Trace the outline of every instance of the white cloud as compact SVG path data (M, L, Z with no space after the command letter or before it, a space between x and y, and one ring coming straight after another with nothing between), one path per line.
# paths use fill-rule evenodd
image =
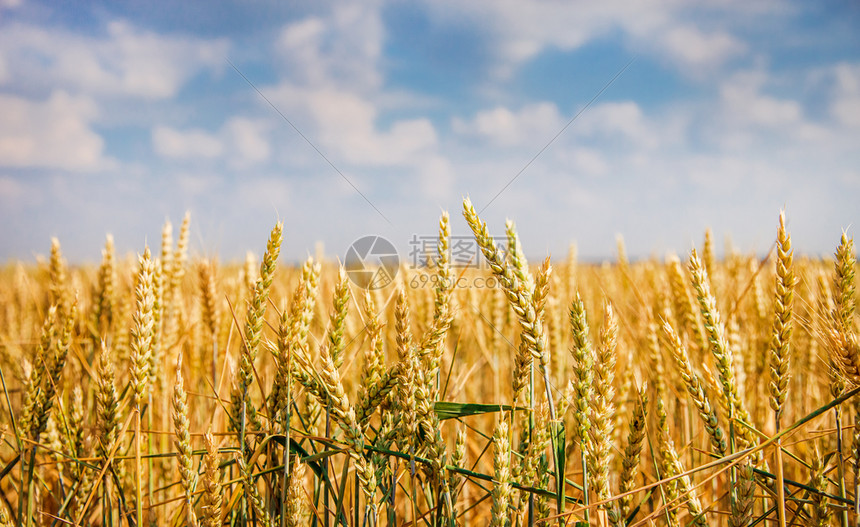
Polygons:
M270 158L271 152L270 144L266 135L270 127L268 122L240 117L234 117L227 122L223 128L222 133L227 148L231 153L234 163L242 166L264 162Z
M5 56L8 73L3 84L14 86L18 79L26 82L28 87L54 88L60 87L93 95L115 95L157 99L173 97L186 81L201 70L221 68L228 44L222 40L213 41L190 37L168 36L140 30L124 22L116 21L108 24L106 37L87 36L60 29L49 29L23 24L15 24L3 29L5 38L0 41L0 56Z
M780 99L762 94L762 90L768 80L767 75L762 71L739 72L727 80L720 88L721 103L726 116L738 125L749 125L767 127L782 127L800 122L802 118L802 108L798 102L790 99Z
M498 145L510 146L527 144L532 146L536 139L546 141L559 131L563 123L562 118L555 104L548 102L542 102L526 105L517 111L513 111L505 107L500 106L492 109L478 112L472 119L467 121L461 118L454 118L452 122L452 130L456 133L483 137Z
M276 43L276 52L284 61L289 78L298 84L316 86L324 85L329 86L334 85L361 91L377 89L381 85L382 78L379 67L384 36L384 28L378 2L336 5L324 16L313 16L285 25Z
M830 113L840 123L847 126L860 127L860 64L851 64L843 63L835 66L835 73L836 81L834 98L830 106Z
M559 157L563 164L566 160L569 164L569 170L575 174L584 174L593 177L599 177L607 175L610 169L610 165L602 154L598 150L589 148L575 148L568 152L562 152Z
M686 66L698 69L711 67L720 65L730 58L742 54L746 49L746 45L736 38L725 32L706 33L690 26L677 26L659 34L660 45L669 55L672 60L682 66Z
M224 150L222 142L218 137L203 130L197 129L182 131L164 126L158 126L153 129L152 139L155 152L163 157L180 159L203 158L213 159L220 156Z
M0 94L0 142L0 165L19 167L49 167L73 170L97 170L108 166L113 162L103 157L104 141L89 125L97 115L97 107L91 99L84 97L74 97L62 91L54 91L45 102L34 102L13 96Z
M560 114L555 104L548 102L526 104L519 111L500 106L490 110L480 111L471 119L456 118L452 119L452 129L455 133L484 138L496 146L535 145L542 146L562 130L568 120ZM658 140L638 104L630 101L597 104L586 110L561 136L561 143L566 142L565 136L606 140L624 139L639 147L653 148Z
M422 164L442 167L445 162L434 153L438 145L438 137L434 125L427 118L408 118L392 121L384 130L379 126L380 110L387 100L386 94L382 89L381 61L384 29L379 3L335 5L330 12L305 18L284 27L275 45L276 52L287 64L286 77L282 82L265 90L268 98L282 111L336 164L344 163L358 167L403 167L420 173Z
M593 41L619 31L625 35L632 49L649 53L665 59L684 73L699 75L721 65L727 60L746 51L748 46L737 37L720 28L696 27L685 21L690 12L698 10L696 19L712 22L727 12L731 16L760 16L776 9L767 2L753 7L742 2L727 2L705 6L692 6L676 0L649 0L638 2L615 0L600 2L536 2L524 3L513 0L476 0L465 2L458 0L427 0L424 4L433 17L444 22L469 20L489 38L496 54L493 70L497 77L507 78L521 65L548 49L575 50Z
M329 88L306 89L288 83L284 83L267 91L267 97L298 122L311 120L312 129L302 131L310 134L325 152L347 162L362 165L383 165L388 166L406 164L418 154L427 152L437 146L438 138L434 127L428 119L405 119L394 121L386 132L377 128L378 110L372 102L357 93Z
M272 155L268 134L271 125L270 121L237 116L229 119L215 132L194 128L181 130L165 126L156 126L151 132L153 148L156 154L165 158L179 160L198 160L207 161L224 160L233 168L245 168L268 161Z
M577 136L581 135L595 137L612 139L623 138L640 147L647 148L654 148L660 140L659 134L655 134L654 125L645 116L640 106L632 101L618 101L598 104L586 110L572 126L570 131Z

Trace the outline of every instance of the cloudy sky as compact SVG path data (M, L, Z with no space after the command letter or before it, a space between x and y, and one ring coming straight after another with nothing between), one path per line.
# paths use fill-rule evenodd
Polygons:
M502 233L505 217L516 220L529 257L563 256L574 239L583 258L613 257L616 233L624 236L631 256L686 252L709 225L719 241L729 234L741 250L765 252L774 238L779 210L785 206L797 251L831 254L844 227L856 231L860 216L860 5L850 1L801 2L730 0L691 3L678 0L575 2L561 1L453 0L349 2L201 1L52 2L0 0L0 262L46 253L55 235L72 261L98 261L105 233L112 232L120 251L138 252L147 241L157 246L161 223L192 211L192 251L228 260L263 249L269 229L279 218L286 223L284 257L302 259L322 240L327 254L341 257L352 240L375 233L390 239L405 257L413 236L433 236L441 209L452 212L455 236L469 233L460 215L462 196L469 195L495 233Z

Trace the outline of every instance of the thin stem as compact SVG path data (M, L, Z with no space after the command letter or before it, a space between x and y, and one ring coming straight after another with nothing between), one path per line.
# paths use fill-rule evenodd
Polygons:
M326 484L323 489L323 509L324 513L323 520L323 527L329 527L329 488ZM326 439L329 439L331 435L331 423L330 406L328 403L325 408L325 435ZM328 459L327 457L322 460L321 467L323 480L328 480Z
M784 479L781 438L776 439L776 472L777 498L776 507L778 514L779 527L786 527L785 512L785 498ZM778 436L780 429L780 419L777 414L775 418L776 433Z
M31 449L30 459L27 467L28 479L27 506L26 522L28 526L32 524L34 501L34 473L35 461L37 446L35 443ZM38 442L38 435L36 438L36 442ZM19 524L20 522L20 512L19 514Z
M291 406L292 402L291 398L292 376L292 353L288 354L286 397L287 398L285 410L286 414L284 418L285 440L283 457L284 469L281 491L281 509L286 504L287 494L287 488L289 484L290 466L289 460L290 442ZM286 511L282 510L281 515L281 526L286 527L287 521L287 516Z
M844 464L843 453L843 441L841 423L841 406L834 407L836 427L837 451L839 487L839 496L844 499L846 495ZM840 515L840 525L843 527L848 527L848 510L842 507Z
M147 479L148 499L152 502L154 492L153 467L153 459L152 438L152 434L147 434L147 466L148 470ZM150 410L147 413L147 423L149 431L153 429L153 417L152 390L150 390L148 395L149 401L147 406ZM149 515L153 515L151 511Z
M136 518L138 527L143 525L142 490L141 457L140 441L141 423L140 406L136 405L134 410L135 418L135 471L136 475L135 479L136 497Z
M534 371L534 361L532 360L529 365L529 384L528 403L529 409L528 434L530 449L534 439L534 428L535 424L534 411L534 397L535 399L534 382L535 378ZM534 493L529 493L528 506L528 523L529 527L533 526L534 514Z
M580 446L581 456L581 460L583 475L582 477L583 481L582 490L583 496L584 510L585 522L590 524L589 511L589 494L588 475L586 455L584 439Z

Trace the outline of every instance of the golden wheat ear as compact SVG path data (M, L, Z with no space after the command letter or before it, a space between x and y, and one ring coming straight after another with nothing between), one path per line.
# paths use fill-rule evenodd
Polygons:
M834 308L825 332L827 347L831 362L840 373L850 382L855 385L860 385L860 339L855 318L856 304L854 279L855 273L856 258L853 238L849 238L843 231L840 243L836 251L836 255L833 284L834 288L833 300Z

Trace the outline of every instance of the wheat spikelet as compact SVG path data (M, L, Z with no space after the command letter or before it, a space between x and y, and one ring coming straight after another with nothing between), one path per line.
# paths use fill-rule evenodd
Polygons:
M398 289L395 305L395 330L398 359L405 362L410 356L412 345L412 333L410 328L409 313L409 306L405 290L402 287Z
M135 290L136 302L136 309L133 316L133 326L131 332L131 385L133 392L133 403L135 407L140 408L141 404L146 397L146 393L149 376L149 363L152 350L152 340L154 324L153 311L155 302L154 285L154 262L151 257L150 251L147 247L139 261L138 283Z
M260 493L254 480L253 480L251 471L242 455L238 453L234 456L242 478L245 495L263 527L272 527L273 523L266 507L265 501Z
M190 427L188 416L187 396L183 386L182 365L182 353L178 357L173 397L173 419L175 430L175 444L179 453L178 457L179 471L181 478L181 484L185 492L185 501L187 516L187 522L191 525L196 525L196 519L193 508L192 495L193 487L195 486L197 473L193 465L193 452L191 444Z
M544 313L550 289L550 282L552 278L553 270L550 258L546 257L534 278L534 283L533 296L532 300L536 311L541 317Z
M58 310L60 314L65 313L67 308L67 281L66 264L62 254L60 243L57 238L51 238L51 251L49 263L50 287L50 303L58 306Z
M724 327L721 321L719 312L716 305L716 301L712 293L707 271L700 260L695 250L693 248L689 266L700 307L705 323L705 328L708 333L719 376L725 399L732 405L736 403L736 399L732 361L732 355Z
M204 260L199 263L197 267L198 275L198 284L201 297L201 317L208 336L212 341L213 344L217 344L217 339L219 323L219 315L216 302L215 273L216 265L214 261L208 260Z
M69 432L71 436L71 451L75 453L78 457L83 457L84 439L84 413L86 406L82 388L80 384L76 384L72 390L72 396L71 403L68 407L68 420ZM81 469L76 465L75 470Z
M437 382L437 376L444 348L444 340L450 328L453 318L451 306L451 295L454 284L450 268L450 228L448 212L443 212L440 218L436 262L436 281L434 289L434 308L432 325L426 333L419 347L425 373L424 377L431 395L435 397Z
M102 262L99 268L96 289L94 293L95 300L92 319L95 329L94 339L104 338L108 329L112 326L114 317L114 307L116 291L116 272L115 251L113 238L109 233L106 237L105 247L102 252ZM95 339L94 346L98 344Z
M12 527L15 525L9 517L6 511L6 506L0 503L0 527Z
M118 437L119 429L119 423L121 419L118 396L115 385L115 374L109 351L104 341L101 342L101 351L99 356L96 397L97 430L96 436L98 440L96 448L99 456L107 458L111 447Z
M733 356L728 340L726 330L721 320L714 295L711 293L708 275L697 255L694 248L691 254L690 269L693 283L704 321L704 326L708 336L712 352L719 375L719 381L724 399L729 409L728 418L733 419L738 418L748 423L753 422L740 397L734 375ZM756 438L749 429L743 426L735 427L740 446L755 445Z
M604 308L604 319L594 363L594 381L590 404L591 409L589 433L590 437L587 446L588 472L594 476L594 487L600 501L608 499L611 495L609 484L609 468L612 456L612 437L613 421L615 412L613 383L615 374L615 369L617 338L617 324L615 320L612 305L606 301Z
M817 445L815 445L813 452L813 459L810 467L811 477L811 486L818 491L811 494L813 523L816 527L824 527L830 525L830 520L832 516L832 510L829 504L829 500L820 493L827 493L828 481L826 474L826 469Z
M304 481L306 469L306 465L300 461L294 464L289 480L289 486L287 495L286 512L286 525L290 527L301 527L306 525L307 505L304 488Z
M535 285L533 277L529 271L527 261L522 249L521 243L518 236L514 222L508 219L505 224L507 240L507 247L506 256L511 266L514 273L522 285L527 294L531 294L534 290Z
M512 379L513 403L515 406L521 401L521 397L524 389L529 384L530 378L529 370L533 362L533 357L530 351L527 341L524 339L520 339L518 350L514 358L514 365Z
M712 231L709 226L705 231L702 252L702 259L705 271L709 277L714 277L716 266L716 258Z
M748 460L738 465L738 478L736 484L736 490L737 496L732 505L732 513L729 523L730 527L745 527L750 524L753 515L755 502L754 498L755 484L753 466Z
M464 426L459 426L455 440L455 446L451 458L451 464L456 467L462 468L466 468L466 430ZM454 514L456 517L456 505L461 489L459 482L463 480L463 476L451 471L449 475L448 485L451 490L451 499L455 509Z
M271 232L264 257L260 267L260 276L255 284L251 301L248 308L245 326L245 342L242 348L238 379L238 389L243 400L246 398L248 388L251 383L253 374L253 362L255 361L261 336L270 288L274 277L274 273L282 241L283 225L279 221Z
M510 519L508 509L511 491L510 480L510 449L508 441L508 424L503 420L497 424L493 438L493 447L494 471L492 497L492 514L491 527L503 527L507 525Z
M154 271L153 280L153 292L154 300L152 308L152 332L150 348L150 352L148 358L148 383L151 392L158 379L157 372L161 364L161 340L163 323L164 277L163 268L160 260L156 258L153 267Z
M187 253L190 231L190 212L186 212L181 225L179 237L175 251L168 251L172 258L169 267L165 269L164 290L165 317L164 339L170 346L175 342L177 329L179 324L180 306L179 298L181 281L185 274L187 261ZM172 239L170 242L172 247Z
M689 513L692 518L692 524L698 527L707 527L707 522L702 514L702 507L696 491L693 487L689 476L685 475L677 478L667 493L667 500L674 501L683 495L680 499L685 500ZM663 478L676 476L685 472L672 440L663 424L661 434L660 451L663 462Z
M244 332L244 340L241 349L237 379L231 396L233 423L240 435L240 441L244 443L244 433L246 429L246 422L250 422L254 429L261 429L262 425L257 414L255 405L248 403L249 396L248 391L253 380L254 364L259 348L270 289L272 284L283 235L283 225L278 221L270 234L263 260L260 266L260 275L254 286L252 297L247 310Z
M488 233L486 224L480 220L468 197L464 199L464 216L473 232L477 242L481 249L493 272L497 277L519 319L523 332L523 337L526 341L533 356L541 362L541 366L545 369L548 358L546 354L546 345L547 341L543 325L532 301L532 292L527 287L517 276L512 268L505 264L504 260L492 237Z
M848 238L847 233L843 232L836 254L834 284L834 320L846 331L855 326L854 317L856 308L855 285L854 281L856 260L853 238Z
M28 375L21 414L17 426L28 433L35 417L38 413L41 403L43 381L47 374L49 357L53 341L56 337L58 323L57 318L57 305L52 305L49 309L42 325L40 344L37 350L32 367Z
M677 255L671 253L667 258L668 271L675 319L682 335L694 342L697 349L706 350L707 339L697 317L696 299L692 297L688 289L688 280L685 276L681 263Z
M781 212L777 240L777 267L775 310L770 350L771 354L770 369L771 374L770 393L770 404L778 421L782 414L787 392L789 373L790 350L789 346L792 330L792 309L795 281L792 265L792 256L791 239L785 228L785 214Z
M310 256L302 266L302 280L294 292L292 302L289 310L283 310L279 326L277 350L274 354L277 370L275 381L272 387L269 404L270 414L274 415L288 404L288 393L290 385L289 368L292 356L296 353L307 348L308 335L314 312L314 308L319 287L319 280L321 265Z
M248 299L252 296L258 276L256 257L252 251L246 252L242 275L245 295Z
M222 525L221 516L222 499L221 494L221 473L219 469L219 460L218 451L210 429L204 434L204 441L206 452L203 458L203 476L202 480L203 494L201 501L201 522L204 527L218 527Z
M362 367L360 382L360 392L365 391L376 384L379 380L384 369L384 354L382 338L382 327L380 323L378 311L373 298L369 291L365 291L364 306L364 314L365 326L368 337L368 344L365 349L364 360Z
M638 400L634 405L634 413L629 425L627 444L623 454L619 493L623 495L635 488L641 451L645 437L648 399L646 392L647 383L638 390ZM621 516L625 518L630 515L630 505L633 495L620 497L619 504Z
M704 389L697 375L693 372L691 363L685 347L669 323L664 321L663 329L668 341L680 374L691 397L704 423L705 428L710 437L712 446L715 452L723 457L727 451L727 445L725 437L717 416Z
M365 427L375 409L380 406L389 394L396 386L400 378L401 363L397 363L381 375L377 382L373 384L370 388L361 392L359 401L355 408L356 418L363 429Z
M30 436L38 441L39 436L45 429L54 401L57 388L61 386L60 377L65 366L67 357L71 346L77 308L77 298L75 298L59 322L63 330L52 344L52 353L48 354L47 374L42 376L42 385L38 399L38 405L33 413L33 419L30 429Z
M854 318L856 307L854 276L855 257L854 252L854 241L843 232L840 244L836 252L835 270L833 284L833 305L831 319L825 330L825 335L830 359L838 372L855 385L860 384L860 338Z
M327 334L329 345L329 352L335 367L341 367L343 360L342 353L344 344L343 343L346 319L348 312L348 306L350 298L350 293L347 274L343 266L339 266L338 271L338 278L334 294L333 302L334 308L330 316L330 329Z
M574 430L574 437L584 450L588 441L590 425L590 411L589 403L591 399L594 357L588 332L589 331L584 304L578 291L575 299L571 305L569 315L573 345L570 351L573 359L575 397L574 402L574 415L577 426Z

